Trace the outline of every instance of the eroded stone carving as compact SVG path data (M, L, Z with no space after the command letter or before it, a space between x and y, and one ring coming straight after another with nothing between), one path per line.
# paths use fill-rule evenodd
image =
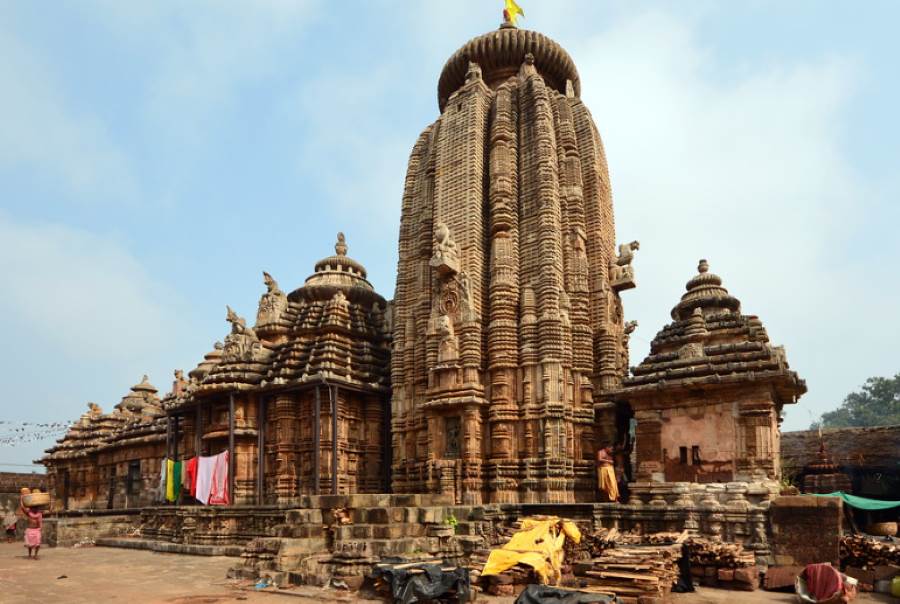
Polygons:
M639 249L640 245L638 241L633 241L626 244L620 244L618 248L618 254L614 262L610 263L610 284L613 289L617 291L621 291L633 288L636 286L634 279L634 270L631 265L634 258L634 253Z
M223 361L228 362L261 360L269 355L270 351L264 348L253 328L247 327L245 319L236 314L228 305L226 319L231 325L231 332L225 339L223 350Z
M459 264L457 246L451 235L450 230L445 223L440 222L435 225L434 236L435 241L430 265L436 270L439 275L443 277L455 274L459 271Z
M280 289L276 280L268 273L263 271L264 282L268 290L260 298L257 315L256 323L258 327L277 321L287 307L288 303L286 294Z

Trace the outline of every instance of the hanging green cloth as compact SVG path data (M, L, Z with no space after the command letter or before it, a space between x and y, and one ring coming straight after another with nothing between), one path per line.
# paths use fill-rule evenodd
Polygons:
M173 475L174 485L173 489L174 495L173 501L178 501L182 487L182 473L183 461L175 461L173 469Z
M817 494L817 496L840 497L846 504L859 509L868 510L882 510L900 507L900 501L894 501L878 500L851 495L842 491L838 491L827 494Z

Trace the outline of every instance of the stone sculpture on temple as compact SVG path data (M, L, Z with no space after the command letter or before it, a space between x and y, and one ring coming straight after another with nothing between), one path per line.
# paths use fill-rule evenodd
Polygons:
M620 244L618 248L618 254L614 262L610 264L610 275L611 287L617 291L621 291L635 287L634 274L632 263L636 251L640 249L639 241L633 241L626 244Z

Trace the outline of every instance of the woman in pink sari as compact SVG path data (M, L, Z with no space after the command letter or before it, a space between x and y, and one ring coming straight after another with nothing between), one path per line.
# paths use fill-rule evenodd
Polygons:
M39 509L33 508L26 508L27 526L24 537L25 539L25 547L28 548L28 557L37 560L41 542L41 534L43 513Z

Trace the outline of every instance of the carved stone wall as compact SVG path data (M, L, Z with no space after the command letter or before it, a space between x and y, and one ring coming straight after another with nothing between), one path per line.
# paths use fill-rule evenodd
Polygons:
M347 256L347 240L339 232L334 255L320 260L304 285L286 295L272 276L263 272L266 293L261 295L254 328L228 306L226 318L232 329L186 377L176 370L172 390L161 402L145 378L107 415L94 404L45 457L54 509L96 509L141 507L159 502L159 482L163 458L185 460L197 455L214 456L233 447L231 501L236 504L293 503L300 495L318 493L368 493L388 491L387 471L390 328L388 305L367 280L364 267ZM185 492L179 503L195 503Z
M604 150L590 113L577 96L579 77L568 54L549 38L507 26L469 42L449 60L440 79L442 116L421 134L410 156L402 205L392 364L393 491L452 494L460 503L588 501L594 499L594 397L601 390L618 386L627 368L623 314L618 291L633 285L630 258L616 256L611 194Z
M47 466L48 487L51 494L51 510L56 511L67 509L102 509L142 507L153 502L157 496L160 471L160 461L165 454L166 426L162 403L156 395L157 391L144 376L114 408L111 413L104 414L98 405L89 402L87 411L47 453L41 461Z

